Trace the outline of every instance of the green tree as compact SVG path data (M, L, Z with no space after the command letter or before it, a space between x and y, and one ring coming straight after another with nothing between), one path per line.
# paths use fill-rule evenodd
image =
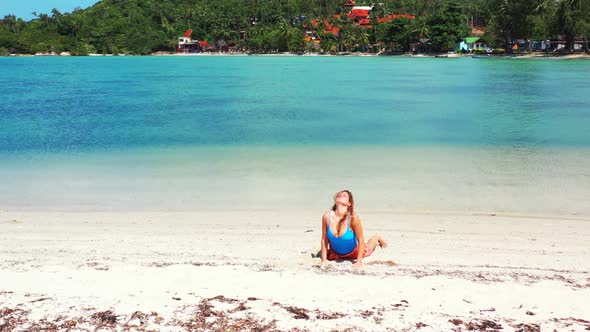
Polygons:
M334 54L338 52L338 46L336 40L332 38L325 38L321 40L320 45L322 50L331 54Z
M370 35L366 30L365 28L362 28L357 31L357 36L356 40L357 44L361 47L363 52L369 51L368 50L368 45L370 42Z
M231 40L245 49L258 52L283 51L298 52L304 48L303 41L304 27L298 23L301 17L327 21L341 29L338 37L322 34L326 27L318 26L315 30L322 39L321 48L329 52L353 50L371 43L384 43L387 47L407 50L415 39L430 38L436 49L441 51L454 48L459 38L467 36L468 30L467 23L477 26L486 25L484 38L492 44L509 48L514 39L544 39L550 36L564 35L568 42L567 48L571 49L576 38L588 38L590 27L590 0L381 0L374 5L370 18L372 29L360 29L346 16L342 5L344 0L103 0L86 9L77 9L70 13L62 13L55 8L49 14L35 13L36 18L28 22L9 14L0 21L0 46L8 51L29 52L36 50L69 50L76 54L119 52L123 53L146 54L160 50L173 50L177 37L189 29L193 30L193 39L215 41L219 46ZM406 13L416 15L414 20L401 18L380 24L377 19L391 13ZM333 14L341 14L337 20Z
M470 29L466 23L466 18L462 11L460 4L454 1L449 1L438 11L430 18L431 43L434 50L441 51L446 51L454 49L459 41L468 34Z
M408 18L395 18L388 26L388 34L386 40L388 43L392 44L394 49L399 50L408 51L414 35L412 33L412 20Z
M493 37L494 43L501 46L509 51L513 40L521 38L529 38L534 34L535 28L535 20L531 17L539 12L539 2L530 0L489 0L488 5L489 12L494 13L491 17L488 25L490 33Z
M556 13L556 27L555 31L559 34L564 34L566 41L566 49L571 51L574 47L574 43L575 39L578 35L582 35L586 40L588 36L588 29L590 5L588 0L560 0L558 6Z

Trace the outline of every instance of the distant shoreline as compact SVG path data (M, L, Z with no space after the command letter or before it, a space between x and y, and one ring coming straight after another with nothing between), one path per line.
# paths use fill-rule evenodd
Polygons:
M73 55L43 54L10 54L2 57L147 57L151 56L160 57L225 57L248 56L277 57L398 57L421 58L468 58L513 59L541 59L560 60L583 59L590 59L590 54L584 53L562 54L547 54L543 53L521 54L504 54L500 55L486 54L461 54L457 53L441 54L411 54L407 53L403 54L361 53L362 52L352 53L348 52L337 54L327 54L311 53L301 54L285 52L283 53L245 53L241 52L229 53L193 53L189 54L183 53L163 53L157 52L147 55L127 55L123 54L119 55L111 54L92 54L79 56Z

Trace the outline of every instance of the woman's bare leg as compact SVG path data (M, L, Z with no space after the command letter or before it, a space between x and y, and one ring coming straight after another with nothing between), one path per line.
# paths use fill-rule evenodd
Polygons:
M388 246L388 242L383 238L380 236L379 235L379 240L378 240L380 247L384 249L385 248Z
M387 241L386 241L379 235L375 235L369 239L367 244L368 248L370 251L374 251L374 250L378 244L381 248L386 248L388 245Z

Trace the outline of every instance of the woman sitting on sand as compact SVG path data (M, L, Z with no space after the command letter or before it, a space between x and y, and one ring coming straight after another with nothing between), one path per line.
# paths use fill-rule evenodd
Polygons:
M342 190L335 195L333 208L325 213L322 218L321 260L322 264L329 260L356 260L355 266L359 267L362 266L362 259L371 255L378 244L382 249L387 247L387 242L379 235L372 236L365 245L363 230L361 221L358 215L354 211L354 202L352 193L347 190Z

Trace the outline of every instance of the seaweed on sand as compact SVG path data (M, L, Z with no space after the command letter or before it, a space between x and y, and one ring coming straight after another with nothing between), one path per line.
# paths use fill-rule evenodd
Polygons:
M489 320L484 320L480 321L472 321L466 324L467 330L471 330L469 331L476 330L483 331L494 330L498 330L503 329L502 325L493 321Z
M308 310L303 308L300 308L292 306L285 306L284 309L285 309L291 313L292 313L294 318L297 319L303 319L307 320L311 318L309 317L308 313Z
M0 331L10 331L14 330L18 326L22 326L26 321L26 316L28 312L24 310L16 308L17 309L7 308L2 308L0 311L0 319L2 319L2 323L0 323Z
M515 326L515 332L540 332L541 330L539 325L537 324L530 323L526 324L519 324Z
M117 319L117 315L116 315L110 310L109 310L101 312L97 312L91 315L91 318L95 320L95 325L100 326L104 326L113 327L116 323Z

